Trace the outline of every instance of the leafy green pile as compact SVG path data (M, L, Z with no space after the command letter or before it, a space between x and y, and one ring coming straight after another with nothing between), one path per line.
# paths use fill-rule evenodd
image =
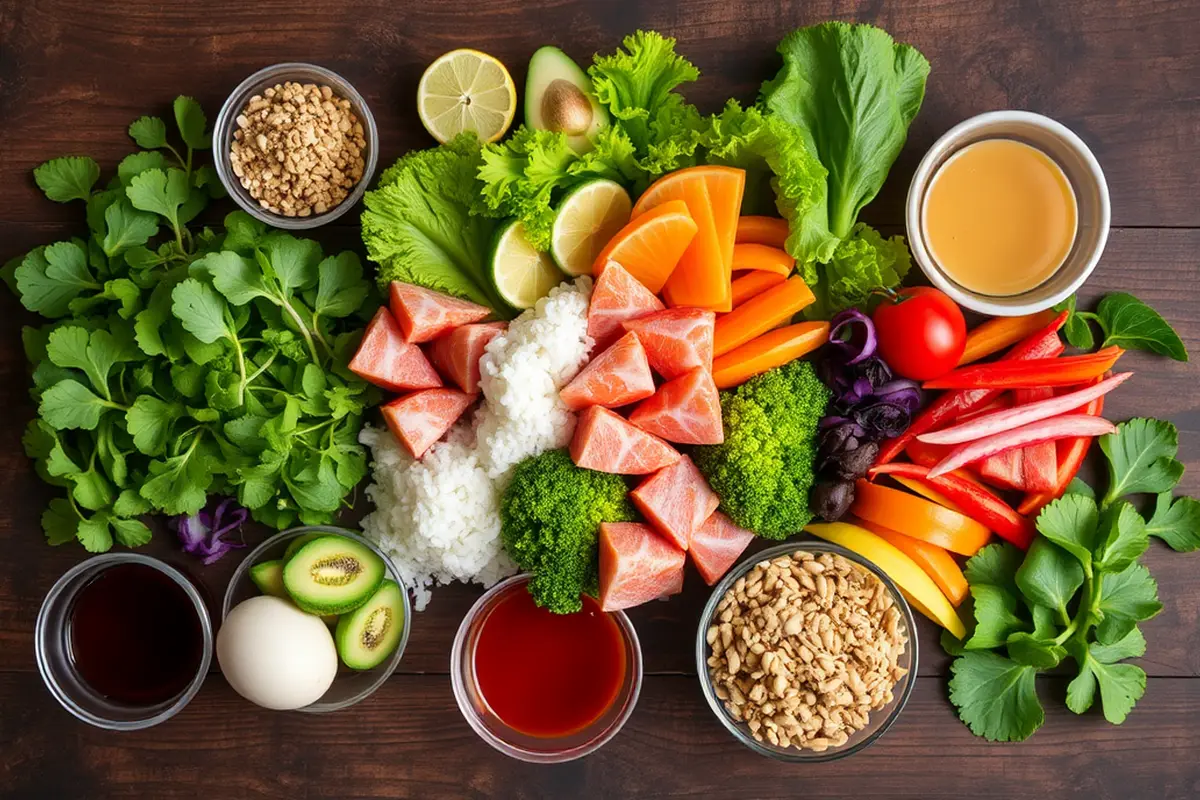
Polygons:
M1075 294L1056 306L1056 310L1067 309L1070 313L1063 330L1070 345L1091 350L1096 344L1089 322L1096 322L1103 335L1100 347L1115 345L1127 349L1141 349L1186 362L1188 357L1185 345L1172 327L1151 307L1132 295L1124 292L1114 292L1103 296L1095 312L1077 311Z
M52 201L85 201L89 236L40 247L5 266L4 274L27 309L55 321L22 331L26 354L34 365L32 393L39 409L23 440L42 480L66 490L43 515L43 527L51 545L77 539L91 552L106 551L116 541L131 548L149 541L150 531L138 517L147 513L194 514L211 494L232 494L260 520L276 527L330 522L347 494L365 475L365 453L356 441L369 388L344 369L347 353L357 342L358 314L370 289L352 252L324 258L317 243L272 231L240 211L226 216L224 232L187 226L221 190L211 167L194 165L195 151L208 146L205 115L195 102L182 96L173 105L183 150L168 144L165 122L150 116L135 121L128 132L144 149L125 158L105 188L97 189L101 168L90 158L70 157L53 160L35 169L35 180Z
M1145 654L1146 642L1137 625L1161 611L1155 580L1138 561L1154 535L1181 552L1200 548L1200 501L1171 495L1185 468L1175 457L1178 445L1175 426L1159 420L1134 419L1119 425L1117 431L1099 439L1108 464L1109 488L1098 502L1089 486L1076 480L1066 495L1046 506L1037 518L1039 536L1024 555L1010 544L987 546L969 560L965 570L974 604L974 628L963 643L944 633L943 646L955 657L949 689L951 701L973 733L994 741L1024 740L1040 727L1045 716L1035 688L1036 675L1072 658L1078 672L1067 688L1067 707L1081 715L1093 705L1098 691L1105 718L1113 724L1121 724L1145 690L1146 676L1141 668L1121 661ZM1156 508L1148 523L1125 497L1145 493L1157 494Z
M721 499L721 509L738 525L766 538L783 539L798 533L814 516L809 507L809 493L815 477L816 429L832 395L816 374L810 361L795 361L749 380L735 389L721 392L721 407L725 436L723 444L696 447L693 453L695 463Z
M628 499L625 481L619 476L576 467L566 450L552 450L524 460L516 466L512 479L501 500L501 538L506 551L523 570L532 573L529 590L536 603L556 613L573 613L582 609L581 594L597 594L598 578L598 533L601 522L633 521L637 515Z

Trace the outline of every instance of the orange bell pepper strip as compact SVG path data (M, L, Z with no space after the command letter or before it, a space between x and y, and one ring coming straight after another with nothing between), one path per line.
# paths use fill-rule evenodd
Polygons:
M1124 352L1119 346L1110 346L1094 353L1060 358L1045 358L1020 361L1001 361L956 369L944 376L924 383L924 389L1006 389L1066 386L1084 383L1102 375L1112 367Z
M961 513L965 513L963 509L959 507L944 495L922 482L902 475L891 474L891 478L909 490L926 498L946 508ZM889 466L881 464L881 468Z
M796 359L816 349L828 340L829 322L816 321L795 324L771 331L715 359L712 365L712 377L719 390L739 386L750 378Z
M736 229L735 242L761 244L783 249L789 233L789 227L786 220L774 217L747 215L739 218Z
M1044 506L1061 496L1081 468L1094 437L1077 437L1056 442L1057 462L1055 485L1050 491L1027 494L1016 510L1022 514L1036 516ZM1104 396L1100 396L1085 405L1080 413L1098 416L1103 412Z
M984 525L969 517L903 491L882 486L861 479L856 482L855 499L849 511L859 518L882 525L928 543L965 556L972 556L987 543L990 532Z
M772 272L755 270L735 278L731 283L732 303L734 309L749 299L786 280L786 276Z
M968 592L968 584L962 571L955 560L945 549L935 546L869 521L862 520L860 524L894 546L907 555L925 571L951 603L957 608L962 603Z
M786 277L792 273L796 260L782 249L761 244L753 243L737 243L733 248L732 271L754 270L772 272L779 274Z
M989 320L972 329L967 336L964 352L959 361L958 366L969 364L993 354L1018 342L1043 328L1056 318L1056 311L1046 310L1035 314L1013 317L1000 317Z
M747 301L737 308L717 319L714 334L714 356L721 356L782 324L816 300L813 293L799 276L794 276L783 283L771 288Z

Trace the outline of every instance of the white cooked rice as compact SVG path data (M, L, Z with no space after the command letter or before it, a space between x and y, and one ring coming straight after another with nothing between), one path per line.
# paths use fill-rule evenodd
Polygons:
M481 361L483 403L470 422L462 421L416 462L387 430L366 425L359 439L372 450L373 482L366 491L377 508L362 521L364 533L390 555L413 594L415 610L424 610L430 599L432 586L453 581L476 582L488 587L517 570L500 543L499 497L515 464L527 457L568 444L576 421L557 394L584 364L592 343L585 331L592 280L584 276L558 287L511 323L507 331L490 342Z

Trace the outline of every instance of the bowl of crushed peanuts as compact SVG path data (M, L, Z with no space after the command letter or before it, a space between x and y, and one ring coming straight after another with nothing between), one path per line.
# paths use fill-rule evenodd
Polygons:
M787 762L820 762L842 758L867 748L891 727L906 704L913 687L918 658L914 619L907 601L881 569L849 550L821 541L795 541L764 550L739 563L714 589L701 617L696 644L697 667L705 697L717 718L738 740L757 753Z
M247 213L274 227L293 230L314 228L339 218L360 200L377 166L378 134L374 119L363 97L340 75L322 67L303 63L282 63L260 70L243 81L228 97L215 122L213 132L214 162L225 189Z

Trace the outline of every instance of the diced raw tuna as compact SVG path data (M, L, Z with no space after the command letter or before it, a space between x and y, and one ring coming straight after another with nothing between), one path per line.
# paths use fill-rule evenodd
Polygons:
M468 301L401 281L393 281L390 286L390 308L408 342L415 343L430 341L454 328L483 320L491 314L491 309Z
M617 407L650 397L655 391L653 378L644 348L635 333L628 333L593 359L560 391L560 397L569 408L576 410L595 405L601 405L609 408Z
M587 323L587 332L595 341L595 350L602 350L622 335L621 323L665 308L662 302L623 267L614 262L609 262L598 275L589 304Z
M688 456L681 456L677 462L646 479L630 493L631 500L656 528L671 539L681 549L686 550L692 536L716 509L720 500Z
M736 525L723 513L717 511L712 514L699 529L694 532L690 538L688 551L693 562L708 585L714 585L739 558L754 538L754 534Z
M652 397L640 404L630 415L630 421L642 429L675 443L684 444L718 444L724 441L719 393L711 375L706 369L697 368L680 377L663 384Z
M406 342L399 326L387 308L383 307L378 311L365 330L362 341L355 355L348 366L350 370L367 381L383 388L399 392L415 389L442 387L442 382L436 371L417 345Z
M490 322L463 325L433 340L429 349L429 356L432 363L442 374L466 392L473 393L478 392L481 375L479 363L489 342L507 328L505 322Z
M572 459L577 466L602 472L631 475L652 473L679 460L680 454L666 442L637 428L615 413L599 406L592 406L580 414L570 448Z
M713 357L713 345L715 312L691 308L672 308L621 323L625 330L637 333L646 351L650 366L666 380L672 380L695 368L702 368L711 372Z
M600 599L602 610L609 612L636 606L681 590L685 553L645 524L633 523L601 523L599 539L599 567Z
M381 411L389 428L404 447L416 458L420 458L429 447L442 437L476 399L476 395L469 394L453 389L439 388L414 392L389 402L381 406Z

